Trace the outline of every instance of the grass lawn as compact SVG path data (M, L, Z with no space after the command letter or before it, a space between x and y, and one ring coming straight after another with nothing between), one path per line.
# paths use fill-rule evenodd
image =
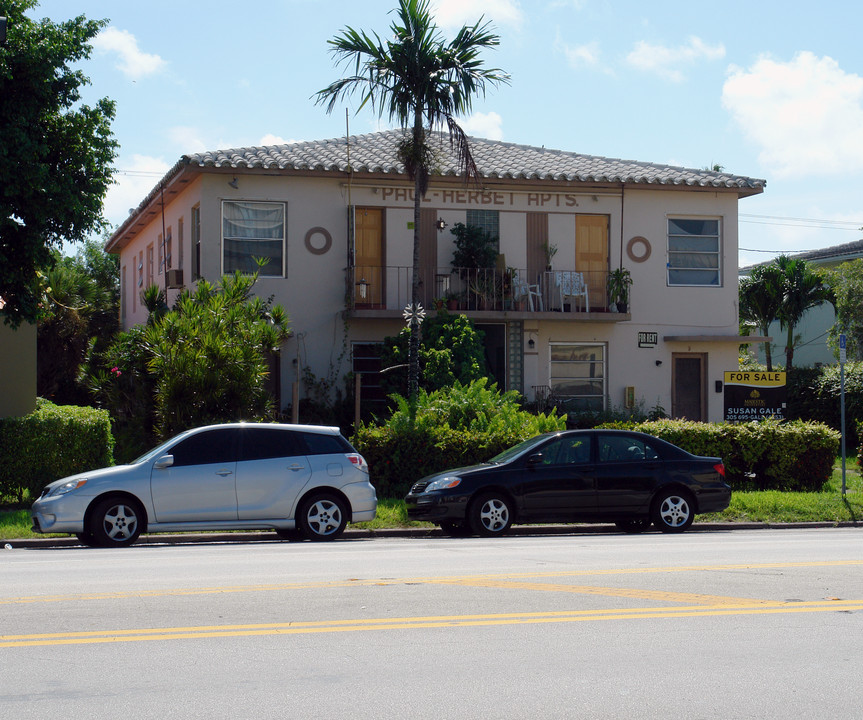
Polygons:
M752 492L733 492L730 507L721 513L699 515L695 522L730 522L739 521L773 523L863 521L863 480L854 456L846 459L846 498L842 498L841 462L837 459L831 479L823 492L786 492L774 491ZM379 502L377 516L373 521L352 526L357 528L376 529L411 527L430 527L428 523L415 522L408 520L402 500L381 498ZM29 510L25 509L0 509L0 540L45 537L31 532Z

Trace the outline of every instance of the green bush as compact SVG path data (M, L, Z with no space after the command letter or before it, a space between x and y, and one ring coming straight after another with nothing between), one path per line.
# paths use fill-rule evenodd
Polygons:
M34 500L44 485L60 478L93 469L113 465L113 440L108 412L88 407L58 406L39 398L35 412L21 418L7 418L0 420L0 497L21 504L27 494Z
M415 481L429 474L456 467L482 462L525 439L544 432L565 429L565 418L548 415L534 415L520 409L518 393L512 392L500 393L485 377L465 386L457 382L451 387L429 393L420 391L413 423L408 402L400 396L392 396L399 408L384 426L362 425L351 440L369 463L372 481L381 497L402 497Z
M726 467L726 480L734 490L754 490L819 491L829 479L835 458L839 450L840 434L821 423L797 421L784 422L768 419L763 421L735 424L710 424L678 420L662 420L651 422L625 424L626 428L644 432L668 441L694 454L721 457ZM624 427L620 422L614 427Z

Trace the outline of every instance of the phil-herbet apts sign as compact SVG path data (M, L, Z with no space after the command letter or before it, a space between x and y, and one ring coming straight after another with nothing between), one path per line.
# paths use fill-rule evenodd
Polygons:
M724 373L724 417L727 422L745 422L773 417L784 420L786 409L786 372L765 372L737 371Z

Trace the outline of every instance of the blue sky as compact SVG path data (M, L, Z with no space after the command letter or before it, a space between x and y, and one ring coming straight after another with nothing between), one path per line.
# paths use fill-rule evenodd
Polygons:
M766 260L781 252L799 252L863 239L863 55L860 51L863 4L844 2L761 1L713 3L675 1L537 0L434 0L435 16L447 38L462 24L485 16L501 35L501 47L484 55L486 64L509 72L513 82L478 100L462 124L472 135L581 153L701 168L718 163L730 172L768 180L764 195L740 201L740 265ZM220 0L151 0L145 3L110 0L42 0L31 15L59 21L78 14L109 21L83 68L92 81L84 100L107 96L118 103L114 132L120 144L117 180L106 202L106 218L118 225L182 154L204 150L344 136L346 122L344 108L328 116L311 96L343 73L329 54L327 41L347 25L386 34L396 0L251 0L245 4ZM386 127L369 110L356 114L349 106L352 135Z

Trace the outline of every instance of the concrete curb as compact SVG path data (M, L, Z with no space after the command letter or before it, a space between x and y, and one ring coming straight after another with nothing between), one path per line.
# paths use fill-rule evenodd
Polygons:
M153 545L248 543L252 542L281 543L286 542L270 531L253 532L227 532L141 535L136 546ZM738 530L814 529L818 528L863 527L863 523L850 521L837 522L773 523L694 523L687 533L698 532L726 532ZM510 536L606 534L622 534L611 524L571 524L567 525L525 525L515 526L508 532ZM382 538L444 538L448 537L438 528L421 528L347 529L340 541ZM12 539L0 541L4 549L46 549L62 547L83 547L76 537L60 537ZM648 533L659 533L651 529Z

